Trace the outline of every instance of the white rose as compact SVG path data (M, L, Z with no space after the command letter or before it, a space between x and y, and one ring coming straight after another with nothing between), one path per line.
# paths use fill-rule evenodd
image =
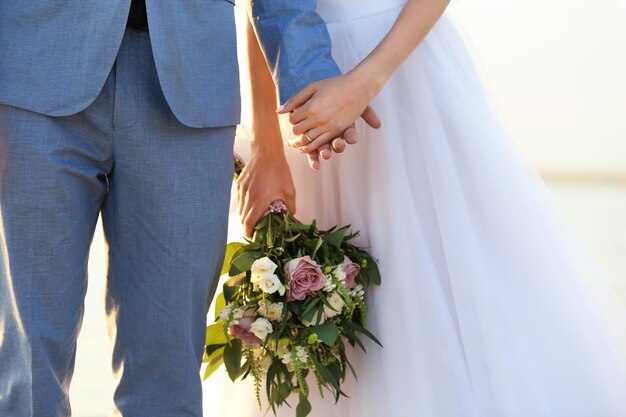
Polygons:
M331 308L325 305L324 308L324 314L326 318L331 318L336 316L341 313L343 307L345 303L341 296L336 292L327 297L328 303L333 307Z
M267 257L264 257L257 260L252 264L251 269L251 273L254 275L260 275L273 274L277 267L278 266Z
M280 280L276 274L266 274L259 277L258 284L259 288L265 293L272 294L280 290L283 285Z
M264 341L266 339L267 335L273 332L273 328L271 323L267 319L263 318L258 318L252 324L250 329L254 334L256 336L260 339Z
M259 290L259 284L263 276L263 275L256 274L252 273L251 276L250 281L253 285L254 290L257 291Z

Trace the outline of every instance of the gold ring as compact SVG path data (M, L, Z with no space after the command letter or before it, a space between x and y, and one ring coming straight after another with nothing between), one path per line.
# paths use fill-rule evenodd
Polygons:
M305 136L308 141L307 145L308 144L309 144L313 142L314 140L311 138L310 137L308 133L308 132L309 131L305 132Z

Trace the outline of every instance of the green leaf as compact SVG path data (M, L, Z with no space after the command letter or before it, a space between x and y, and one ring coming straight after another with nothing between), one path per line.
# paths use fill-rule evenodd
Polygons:
M259 220L259 221L255 227L256 230L260 230L266 228L270 217L269 215L267 216L265 216Z
M223 363L223 357L224 347L223 347L213 352L206 360L207 364L204 373L203 380L205 380L220 367Z
M283 382L285 383L280 384L277 389L274 390L274 394L277 396L273 399L279 406L283 403L287 403L288 405L287 400L292 391L291 383L287 382Z
M247 278L246 274L242 272L242 274L234 276L225 281L223 285L223 290L224 296L226 300L231 301L233 297L241 285L242 285L246 282Z
M336 391L340 390L339 382L328 369L321 364L314 354L310 356L312 361L318 372L324 381L326 383L330 384Z
M310 225L306 225L298 222L299 223L291 223L290 221L289 225L289 229L292 233L296 233L308 231L310 229Z
M323 310L323 304L321 304L321 300L318 298L314 298L309 304L305 310L301 315L301 318L307 321L308 322L312 322L314 317L319 310L317 307L321 305Z
M275 361L280 359L276 357L274 357L272 363L268 369L266 376L266 395L268 399L271 398L271 392L272 384L274 383L274 379L276 375L277 367Z
M327 368L332 375L339 381L343 381L343 376L339 364L335 362L331 362L331 363L327 365Z
M206 357L204 361L206 362L208 359L214 352L223 348L228 344L226 343L222 344L218 344L206 345L205 348Z
M298 239L302 234L303 233L299 232L297 234L287 238L285 238L285 242L290 243L291 243Z
M343 327L343 334L348 340L353 347L356 343L363 351L363 352L367 352L365 347L364 345L356 334L354 330L348 327L344 326Z
M320 340L327 345L332 347L335 343L338 337L340 332L338 327L331 321L328 321L312 328L313 333L317 334L319 340Z
M319 290L317 293L319 298L322 300L323 304L331 310L338 313L341 313L341 309L339 310L332 306L325 295L324 294L322 290Z
M254 262L255 261L263 256L263 253L259 251L245 251L237 256L235 256L230 265L229 274L230 276L234 276L249 270Z
M296 408L296 417L306 417L312 411L312 407L306 395L300 394L300 399L299 403Z
M273 221L273 214L271 213L267 215L268 221L266 234L266 238L267 246L271 249L274 245L274 240Z
M362 326L356 323L347 320L342 322L342 325L345 327L350 328L357 332L359 332L363 334L372 340L377 344L382 347L383 347L379 340L370 332Z
M331 233L324 237L324 240L327 244L336 248L339 248L344 239L345 234L348 229L348 226L339 229Z
M213 345L226 344L228 341L224 333L224 325L220 320L215 323L207 326L206 332L205 343L207 345Z
M232 381L236 380L240 374L241 369L242 349L242 344L241 340L237 339L233 339L230 344L225 346L223 358L226 369Z
M215 299L215 309L214 314L215 320L218 320L220 311L226 304L224 293L222 291Z
M376 285L381 285L381 277L379 269L375 261L371 258L367 258L367 265L363 268L363 272L367 277L369 283Z
M324 240L320 237L314 240L312 239L305 241L304 246L311 251L310 256L314 260L317 253L320 248L324 243Z
M220 275L222 275L228 272L230 267L230 264L232 260L233 256L241 247L246 244L239 242L232 242L227 245L225 254L224 261Z

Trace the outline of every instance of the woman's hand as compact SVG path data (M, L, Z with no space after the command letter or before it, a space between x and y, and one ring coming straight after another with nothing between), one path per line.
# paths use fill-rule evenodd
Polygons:
M290 146L301 148L304 153L311 153L334 139L342 136L346 129L350 128L358 117L362 117L371 127L379 128L381 123L376 114L368 104L371 100L380 90L382 83L376 82L373 77L366 76L357 70L344 75L315 82L306 87L291 98L282 106L278 109L278 113L290 113L289 118L293 125L293 133L303 137L289 143ZM355 142L345 137L347 143L351 144Z
M276 200L283 200L291 213L295 213L295 189L289 168L282 147L269 149L255 147L253 141L252 156L245 166L237 181L238 207L245 233L249 237L253 236L255 227L272 202Z

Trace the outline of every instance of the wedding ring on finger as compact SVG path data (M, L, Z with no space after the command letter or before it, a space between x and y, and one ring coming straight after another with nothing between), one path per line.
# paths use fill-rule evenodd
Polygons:
M314 141L309 135L308 130L304 135L307 141L307 145L312 143Z

